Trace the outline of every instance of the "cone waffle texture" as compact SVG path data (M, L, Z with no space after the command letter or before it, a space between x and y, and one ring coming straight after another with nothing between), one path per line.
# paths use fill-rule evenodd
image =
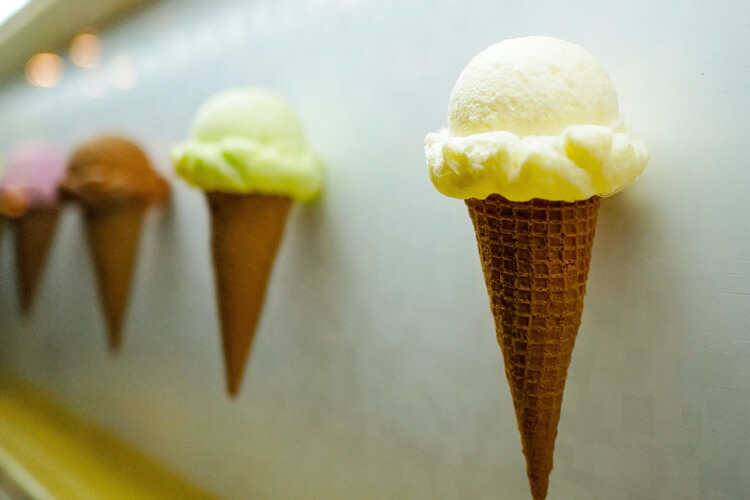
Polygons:
M96 273L99 295L107 326L110 349L115 352L120 346L123 319L127 306L140 238L142 222L148 205L142 202L122 202L100 207L88 207L83 211L88 244Z
M265 195L206 192L211 218L211 242L221 328L228 392L233 396L238 393L262 308L267 284L282 237L291 201L288 197Z
M32 209L15 221L16 268L21 308L24 313L29 312L38 285L55 232L59 215L59 209L55 207Z
M510 386L522 441L533 498L537 500L546 498L549 475L553 466L553 454L567 372L580 322L600 199L596 197L574 202L549 201L536 199L526 202L512 202L498 195L493 195L484 200L470 199L466 201L475 230L482 266L494 316L497 336L504 358L506 375Z

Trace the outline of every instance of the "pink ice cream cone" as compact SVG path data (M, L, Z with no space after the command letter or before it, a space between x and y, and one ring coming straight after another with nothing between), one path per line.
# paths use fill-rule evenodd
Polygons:
M11 219L15 232L17 282L22 310L27 313L31 306L55 232L59 211L58 187L66 170L67 160L65 155L50 145L38 142L30 142L21 145L11 151L7 159L5 172L0 182L0 213Z

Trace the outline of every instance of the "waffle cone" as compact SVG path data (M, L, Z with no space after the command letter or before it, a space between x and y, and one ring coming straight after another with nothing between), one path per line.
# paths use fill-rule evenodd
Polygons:
M35 294L55 232L59 215L59 208L55 207L31 209L15 221L16 270L21 308L23 313L29 313Z
M140 237L142 224L147 205L141 202L125 202L106 206L88 207L83 211L88 244L95 270L100 300L107 326L109 346L112 352L118 351L121 339L122 323L128 300Z
M553 466L553 454L567 372L580 322L600 199L596 197L574 202L549 201L536 199L526 202L512 202L498 195L492 195L484 200L471 199L466 201L475 230L483 270L495 321L497 337L504 357L506 375L510 386L527 466L533 499L546 499L549 475Z
M210 211L211 225L211 242L219 311L228 392L232 397L238 393L262 308L267 284L282 237L289 209L291 205L291 199L281 196L208 192L206 195Z

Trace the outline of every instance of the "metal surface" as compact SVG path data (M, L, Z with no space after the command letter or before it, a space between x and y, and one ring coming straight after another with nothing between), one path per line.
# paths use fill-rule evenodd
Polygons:
M9 233L3 239L0 267L0 367L53 392L72 408L227 498L527 499L529 494L515 417L492 322L471 223L463 202L442 197L429 182L422 147L424 135L445 123L449 93L461 70L477 52L504 38L534 34L556 35L588 47L610 71L626 118L651 146L652 160L638 183L602 201L583 316L563 403L549 498L742 500L750 493L750 214L748 154L750 138L750 3L738 1L529 2L332 0L172 1L156 4L103 33L104 60L100 69L84 71L68 66L60 87L38 90L18 78L0 91L0 151L29 136L42 135L68 148L100 132L123 132L144 145L161 171L169 175L168 147L188 134L192 114L206 97L226 87L250 84L272 87L297 108L312 144L326 163L326 191L317 205L293 207L270 285L250 364L237 402L225 397L204 197L175 178L172 209L146 221L121 354L109 357L79 213L70 206L63 216L32 317L18 316ZM111 60L120 55L132 56L137 73L134 88L123 92L110 86Z

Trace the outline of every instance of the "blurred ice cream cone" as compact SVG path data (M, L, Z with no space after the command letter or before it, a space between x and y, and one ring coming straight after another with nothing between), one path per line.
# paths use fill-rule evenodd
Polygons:
M260 195L239 195L216 192L206 193L211 219L211 244L220 317L228 393L234 397L238 392L263 305L266 288L283 234L292 200L288 197Z
M122 326L128 301L135 266L143 219L148 208L145 203L125 203L102 209L84 209L84 221L88 245L96 274L99 296L107 326L110 349L115 353L119 348L122 335Z
M20 301L22 311L26 314L30 311L37 288L56 229L59 215L59 207L46 207L31 209L15 221L16 267Z
M287 215L293 201L309 201L318 195L322 182L321 166L318 160L306 146L301 124L290 106L276 94L259 88L241 88L225 91L211 98L200 108L194 121L190 139L173 147L172 156L178 174L206 193L211 218L211 245L215 274L228 393L234 398L238 393L261 313L268 281L283 233Z
M55 234L60 208L58 189L66 168L66 160L64 154L51 145L40 142L30 141L17 146L9 154L4 175L0 184L0 212L12 221L15 230L16 270L20 305L23 313L30 311L45 265L47 255Z
M167 183L155 173L143 151L130 141L115 137L102 137L84 144L75 151L71 159L68 173L62 185L65 194L79 203L82 207L87 240L97 279L98 292L106 323L111 352L116 352L121 344L123 321L126 313L133 275L135 269L143 219L150 205L164 203L170 192Z

